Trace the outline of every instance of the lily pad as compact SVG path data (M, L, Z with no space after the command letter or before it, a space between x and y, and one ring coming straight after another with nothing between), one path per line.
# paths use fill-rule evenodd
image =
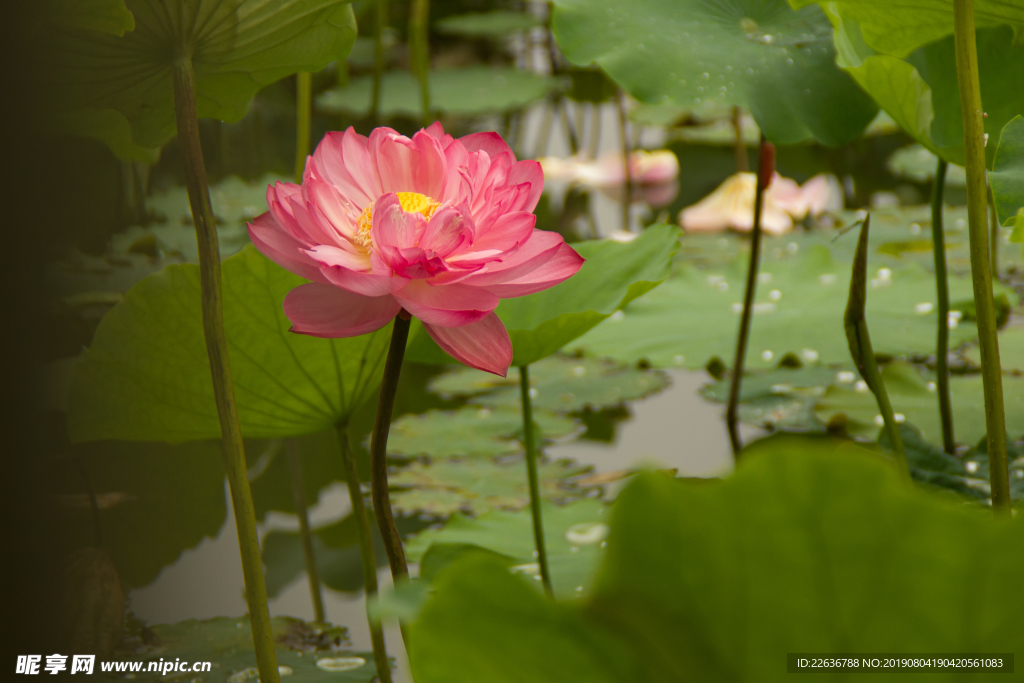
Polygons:
M1018 373L1024 373L1024 327L1009 327L999 332L999 351L1001 366L1004 371L1014 371ZM964 350L964 357L978 367L982 366L979 348L975 345Z
M432 110L441 114L461 116L474 116L520 108L545 97L552 91L562 86L559 79L542 76L509 67L472 66L463 68L431 70L429 77ZM417 81L411 73L403 71L390 71L383 76L380 111L384 117L400 116L422 118L422 108ZM371 106L372 76L355 77L347 86L326 90L317 97L316 104L321 111L332 113L347 113L358 116L367 116Z
M773 371L745 375L742 382L738 409L739 419L743 422L772 429L819 429L824 426L815 417L814 408L818 399L833 382L854 382L856 377L851 371L815 365L796 369L780 368ZM706 399L723 404L728 400L730 382L727 378L701 388L701 393Z
M484 459L457 460L443 459L427 463L415 462L389 475L389 486L394 489L391 494L392 507L395 511L410 515L420 513L435 517L447 517L459 511L478 516L494 509L520 510L529 505L530 500L524 460L500 463ZM546 499L565 502L582 497L588 491L575 485L571 479L591 472L593 468L564 459L539 463L538 472L541 496Z
M91 346L78 360L72 385L68 426L72 441L107 439L182 441L220 437L220 426L214 402L200 314L199 267L187 264L170 267L139 282L101 321ZM269 261L251 246L223 262L224 318L241 428L246 437L276 438L309 434L328 429L360 407L372 395L380 378L390 327L360 337L328 340L293 334L281 305L286 293L305 281Z
M343 0L198 0L165 8L143 0L129 0L124 4L134 17L134 29L119 36L100 31L55 26L39 39L49 69L42 80L58 116L73 122L80 115L113 112L129 125L131 143L144 148L159 148L176 133L172 72L181 44L189 45L194 73L198 117L237 121L244 115L253 96L261 87L301 70L315 72L348 53L357 33L351 5ZM109 138L111 131L105 128L96 133Z
M1005 126L1001 133L990 177L991 186L1000 225L1014 228L1015 241L1024 241L1024 116L1018 115Z
M206 621L188 620L174 624L153 626L146 629L146 639L133 650L116 652L114 658L121 661L139 661L144 663L143 671L133 676L138 680L169 680L172 672L146 671L149 662L173 664L179 660L191 664L195 662L211 662L211 671L194 674L190 671L183 675L198 683L222 682L237 683L259 680L248 617L230 618L220 617ZM281 677L291 683L334 681L370 683L377 675L372 652L353 652L348 646L349 641L346 628L314 625L288 617L275 617L271 621L278 665L284 675L285 666L290 673ZM344 660L348 668L332 670L333 660ZM101 675L106 679L124 679L124 673Z
M606 359L576 358L555 355L534 363L530 368L531 395L534 408L562 413L578 412L586 409L598 410L619 405L625 401L640 399L664 389L668 384L668 378L660 372L640 370L622 365ZM468 368L460 368L435 379L430 386L431 390L442 395L458 395L473 396L471 403L492 407L506 407L518 409L521 403L521 393L517 377L501 378L492 374Z
M522 417L518 408L505 408L468 407L453 411L430 410L420 415L404 415L393 422L388 441L388 457L406 457L427 456L437 458L453 456L476 456L489 457L514 454L521 451L521 444L513 439L522 438ZM543 438L554 439L568 436L580 430L580 422L539 409L533 415Z
M669 275L671 258L678 246L678 228L666 225L654 225L629 242L623 243L608 239L574 243L573 247L587 260L574 276L550 289L527 296L502 300L495 311L509 331L514 353L512 364L518 366L531 364L552 354L597 325L634 299L655 287ZM417 334L407 349L407 357L421 362L450 363L450 358L425 334Z
M632 364L644 358L655 366L703 368L711 357L730 358L741 312L746 263L739 258L723 269L705 270L684 266L664 284L630 304L621 315L588 333L570 347L597 356L607 356ZM777 259L770 254L776 242L767 241L752 320L747 366L753 369L773 367L789 352L808 362L848 364L849 352L842 322L844 297L848 287L850 266L834 258L830 250L820 244ZM876 352L896 356L934 353L936 324L934 276L918 264L895 264L874 269L868 292L867 318ZM955 301L973 297L972 281L966 276L949 276L950 296ZM951 347L976 338L974 323L961 322L949 332ZM1009 289L997 285L997 295Z
M434 580L434 591L410 629L410 657L417 682L445 683L584 680L605 683L629 680L778 681L786 652L971 651L983 646L993 652L1012 652L1024 635L1017 616L1024 608L1024 596L1017 588L1019 568L1024 561L1024 523L994 519L991 513L906 487L883 459L831 446L809 454L778 449L747 459L729 479L715 483L682 482L651 474L642 475L621 493L613 509L608 546L592 595L581 608L545 600L497 560L476 554L454 562Z
M598 500L585 499L559 507L546 501L541 504L546 546L555 594L558 599L582 598L587 594L594 579L594 573L603 555L604 541L608 531L607 506ZM534 553L535 547L531 512L527 509L516 512L494 510L474 519L457 512L442 528L426 530L405 544L409 562L420 562L433 544L470 544L504 556L519 564L511 569L539 586L539 570Z
M446 17L434 23L434 29L441 33L462 36L472 38L499 38L518 31L527 31L535 27L542 26L543 22L530 13L498 10L489 12L464 14Z
M838 145L856 138L877 114L877 108L848 75L837 70L828 19L817 7L795 11L783 0L740 0L736 2L702 2L698 0L639 0L626 6L613 0L556 0L552 26L561 48L570 61L583 67L596 62L608 75L642 102L660 104L669 101L688 106L710 98L732 105L747 106L769 140L784 145L814 137L827 145Z
M916 49L904 59L890 54L880 54L870 47L862 34L862 27L848 11L849 5L841 2L842 8L830 3L828 10L836 27L835 40L838 53L837 64L848 72L904 130L932 152L955 164L964 165L963 126L956 72L953 39L951 35ZM978 67L982 85L981 93L987 115L984 121L985 131L994 139L1008 121L1024 109L1024 96L1015 85L1019 78L1019 65L1024 57L1024 46L1017 44L1010 29L1006 26L980 29L977 34ZM989 145L986 149L987 162L991 164L996 147ZM950 20L948 34L953 29Z
M882 378L898 421L906 421L918 428L925 439L934 441L941 440L941 425L935 382L925 378L915 367L901 363L893 363L882 370ZM850 434L870 438L877 436L880 420L874 396L862 386L848 387L834 385L827 390L818 403L816 410L819 419L826 422L837 413L844 413L847 418L847 428ZM985 436L983 381L980 375L967 376L951 376L950 381L950 397L953 409L955 435L958 441L973 444ZM1003 380L1007 431L1013 437L1024 435L1024 378L1007 376Z

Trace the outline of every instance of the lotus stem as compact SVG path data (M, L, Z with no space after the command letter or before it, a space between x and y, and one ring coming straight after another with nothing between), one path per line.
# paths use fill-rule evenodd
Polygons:
M536 439L532 411L532 400L530 393L528 365L519 366L523 423L523 430L530 498L531 511L535 542L536 553L543 587L548 597L554 597L545 545L537 464Z
M396 526L390 504L386 460L387 444L396 393L410 328L410 315L403 309L394 320L389 350L385 363L370 445L371 467L371 490L374 512L388 558L393 580L397 583L399 579L408 576L407 564L401 538Z
M954 425L950 398L948 360L949 314L949 299L944 235L943 212L943 195L948 164L944 159L938 158L931 200L932 232L938 315L936 365L938 397L942 427L943 449L950 454L955 453Z
M297 127L295 169L295 183L302 183L306 160L310 150L312 82L312 74L308 72L298 72L296 76L296 105Z
M992 283L991 260L987 220L983 112L981 99L977 57L973 0L954 0L954 39L958 81L964 129L968 216L973 284L985 401L987 439L993 507L999 513L1010 514L1010 496L1003 391Z
M309 519L302 474L301 462L297 442L294 438L286 439L286 453L292 486L293 498L299 523L300 537L303 549L304 559L314 611L314 618L317 623L326 623L321 584L319 576Z
M219 249L199 135L193 68L189 58L183 56L173 66L173 80L177 133L182 152L188 195L196 232L199 258L203 327L222 437L222 451L232 499L252 633L260 680L266 683L279 683L279 677L261 561L253 500L248 480L244 448L231 377L226 336L224 328Z
M994 195L990 180L987 183L987 191L990 201L989 205L990 215L991 234L990 238L991 246L991 267L993 280L999 280L999 261L998 257L999 245L999 225Z
M429 0L412 0L409 31L411 69L419 82L422 105L422 121L424 128L431 123L431 108L429 86Z
M633 180L631 170L631 155L632 151L628 128L628 110L625 93L622 89L618 89L617 100L621 139L624 176L623 221L623 230L630 231L631 225L631 200L633 192Z
M875 396L893 451L897 455L896 464L901 475L906 481L910 481L909 467L901 434L879 371L871 342L865 317L868 244L870 214L862 224L853 266L848 302L844 317L844 325L852 357L863 379Z
M750 326L758 274L762 233L761 226L764 192L770 183L774 169L774 146L766 140L762 133L759 148L759 170L755 193L753 222L751 236L751 253L732 373L726 413L726 422L734 461L738 461L742 445L738 423L738 407L746 354L749 338Z
M378 591L376 568L376 560L370 524L364 501L359 477L348 436L347 424L338 423L337 432L344 471L353 513L356 520L363 574L367 609L367 615L375 663L380 683L391 683L391 673L385 643L382 623L369 615L369 608Z
M373 127L379 126L382 81L386 58L384 40L384 36L388 20L388 0L377 0L376 5L375 42L374 64L371 101L370 116Z
M749 166L746 146L742 128L742 121L741 110L739 106L732 107L732 124L735 136L734 143L734 152L736 160L737 172L748 172Z

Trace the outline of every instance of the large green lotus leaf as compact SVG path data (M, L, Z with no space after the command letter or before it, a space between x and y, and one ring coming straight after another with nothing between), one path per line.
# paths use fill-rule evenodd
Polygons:
M45 12L48 20L74 28L104 32L118 36L135 28L134 17L125 5L125 0L45 0L38 3L39 8Z
M1000 225L1015 228L1015 241L1024 241L1024 116L1018 115L1005 126L1000 135L990 179Z
M919 429L925 440L940 441L942 432L935 383L924 377L911 365L895 363L883 368L882 378L894 410ZM839 412L847 416L847 429L853 435L874 438L879 430L878 406L873 395L862 387L846 387L836 384L829 388L819 401L815 411L824 423ZM958 441L973 444L985 436L985 405L982 379L980 375L950 377L950 397L953 408L955 434ZM1007 376L1003 380L1007 432L1014 438L1024 435L1024 378Z
M422 513L434 517L446 517L461 511L476 517L493 509L519 510L526 507L530 501L525 462L522 458L511 462L498 462L487 459L440 459L429 463L415 462L389 475L389 485L392 489L391 504L395 511L410 515ZM592 467L563 459L538 463L538 473L541 496L546 499L566 502L585 495L587 490L576 485L571 479L592 472Z
M91 346L78 360L71 394L68 427L72 441L107 439L181 441L221 437L202 328L198 266L186 264L167 268L142 280L101 321ZM246 437L275 438L315 433L330 428L354 411L373 393L381 374L390 327L356 338L326 340L292 333L281 304L287 292L305 281L269 261L251 246L223 262L224 318L241 429Z
M566 413L615 407L626 401L639 399L664 389L668 384L668 378L660 372L633 368L605 359L577 358L555 355L531 364L530 371L532 405L536 408ZM433 380L429 389L444 396L473 396L471 403L485 406L518 408L521 404L521 392L516 372L509 379L466 367L461 367Z
M456 69L442 69L431 71L429 77L432 110L438 113L462 116L474 116L520 108L546 96L561 85L560 80L509 67L472 66ZM384 117L403 116L418 119L422 117L422 105L418 83L410 72L390 71L383 76L380 111ZM371 104L372 76L355 77L347 86L326 90L316 98L316 105L320 110L332 113L346 113L362 116L369 114Z
M584 597L591 586L597 566L603 554L604 540L607 534L607 505L595 499L584 499L562 506L543 501L542 507L545 541L555 594L559 599ZM507 557L518 564L512 570L530 577L531 582L539 582L531 513L528 508L517 512L494 510L474 519L457 512L442 528L426 530L406 543L409 562L420 562L433 544L464 544L473 545Z
M698 104L708 98L748 107L766 136L775 143L789 144L813 137L828 145L842 144L856 138L877 114L877 108L849 77L836 68L830 23L816 6L795 11L783 0L642 0L626 5L614 0L556 0L553 26L559 44L569 60L582 67L596 62L606 73L642 102L657 103L672 101L682 105Z
M905 57L922 46L953 34L953 12L954 0L826 0L790 0L790 4L799 9L817 3L825 7L832 14L837 14L860 25L864 40L870 47L884 54ZM1008 24L1017 35L1024 29L1024 4L999 0L977 0L973 4L974 22L980 28Z
M41 43L48 69L44 85L52 95L55 112L74 118L78 111L115 110L130 123L132 143L144 148L158 148L175 134L172 67L180 51L187 50L194 66L198 117L236 121L244 115L254 94L263 86L299 71L318 71L331 61L346 56L357 33L351 6L343 0L175 0L164 3L130 0L125 4L134 17L135 28L121 36L95 30L52 28Z
M486 457L515 454L521 451L521 444L513 439L522 439L522 416L519 408L501 408L493 410L485 407L466 407L455 411L430 410L420 415L404 415L393 422L388 441L388 455L396 457L430 456L435 457L462 456L481 456ZM547 411L537 410L534 414L534 420L544 438L555 439L571 435L579 430L579 422Z
M206 621L189 620L178 623L148 627L143 643L133 650L116 651L115 656L119 661L164 662L212 662L211 672L195 675L144 671L134 675L138 681L169 680L176 674L193 682L257 680L256 660L248 617L231 618L219 617ZM286 679L291 683L317 683L325 681L337 681L345 683L369 683L377 676L372 653L350 651L347 628L315 626L294 618L278 616L271 620L278 666L292 670ZM334 670L317 662L328 659L344 659L352 668L348 670ZM105 680L124 680L124 673L100 675ZM97 663L96 672L101 673Z
M547 290L527 296L501 300L496 312L509 332L514 352L512 366L529 365L552 354L579 337L637 297L652 289L669 275L672 256L678 248L678 228L660 224L648 228L632 241L624 243L609 239L580 242L572 245L586 260L580 270L567 280ZM451 359L424 332L412 339L406 357L422 362L450 363Z
M833 4L827 8L836 29L837 64L849 73L905 131L934 153L955 164L964 165L963 128L957 80L953 38L949 36L917 49L905 59L887 54L879 54L865 43L859 24L844 12L838 12ZM987 116L984 121L985 129L992 138L996 138L1006 122L1024 110L1024 95L1015 84L1019 81L1019 66L1024 58L1024 46L1015 44L1012 31L1007 27L981 29L976 35L982 99ZM996 146L987 146L987 162L991 164Z
M500 38L517 31L527 31L544 23L536 17L526 12L521 12L497 10L496 11L449 16L436 22L434 28L441 33L463 36L473 38Z
M730 479L715 483L685 482L650 474L639 477L621 493L613 509L608 547L592 596L581 606L545 601L499 562L479 555L452 563L434 582L435 591L410 629L410 660L418 683L602 681L778 681L784 677L786 652L1012 652L1024 636L1024 595L1016 588L1024 553L1024 522L995 519L990 512L907 487L881 458L827 446L816 452L791 452L782 447L750 457ZM963 672L933 672L936 681L962 680Z
M60 512L60 529L71 547L100 546L111 556L126 586L130 588L142 587L152 582L164 567L175 562L184 550L196 547L202 540L218 536L226 515L223 472L219 442L209 441L175 445L105 441L74 446L74 459L53 461L49 478L55 491L54 500ZM89 495L95 494L98 508L99 540L96 534Z
M618 316L579 339L571 348L632 363L645 359L657 366L703 367L712 356L731 360L739 321L746 266L745 259L737 259L725 268L707 270L685 267L656 289L633 302ZM794 353L805 362L849 363L849 350L841 319L851 270L847 262L836 259L827 248L817 243L788 260L766 259L759 277L746 365L755 369L775 366L786 353ZM918 264L889 261L892 266L874 267L868 292L867 317L875 352L900 356L934 353L936 324L934 276ZM970 277L953 275L948 278L952 301L972 299L973 293ZM949 332L951 346L976 338L974 323L962 322ZM997 294L1010 291L997 285ZM770 252L773 242L768 241L765 252Z

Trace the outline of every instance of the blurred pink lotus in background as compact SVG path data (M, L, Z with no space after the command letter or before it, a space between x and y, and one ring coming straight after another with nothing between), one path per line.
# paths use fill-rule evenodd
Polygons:
M539 161L547 178L562 180L595 187L605 187L625 184L625 177L623 159L620 153L611 152L603 155L598 160L590 160L581 156L565 158L551 157L542 157ZM637 150L630 154L630 168L632 182L637 185L652 185L670 182L678 176L679 172L678 160L675 154L668 150L645 151Z
M765 193L762 214L762 229L769 234L784 234L793 228L795 220L802 220L808 215L817 216L827 212L837 212L843 208L843 192L835 176L823 174L812 177L803 186L776 173ZM713 192L698 203L683 209L679 216L680 225L688 232L713 232L731 229L745 232L752 230L756 183L756 173L737 173L726 180Z
M322 337L353 337L385 327L402 309L421 320L430 336L451 356L469 366L504 376L513 358L509 335L494 311L500 298L528 295L558 284L577 272L584 261L557 233L535 230L534 210L543 189L543 171L536 161L519 161L497 133L478 133L455 140L437 123L408 138L388 128L376 128L367 139L352 129L327 134L307 162L302 184L278 183L267 189L268 211L249 224L249 234L257 249L281 266L312 281L289 292L283 306L295 332Z

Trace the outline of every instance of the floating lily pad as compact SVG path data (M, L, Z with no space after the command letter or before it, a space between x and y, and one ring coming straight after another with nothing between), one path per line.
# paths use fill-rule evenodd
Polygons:
M631 363L644 359L656 366L702 368L712 356L730 359L739 322L746 266L741 258L723 269L701 270L686 266L656 289L633 302L618 316L579 339L570 348ZM762 268L754 308L747 363L751 369L773 367L788 352L808 362L848 364L849 352L842 319L851 266L834 258L827 248L818 244L777 260L770 255L774 244L798 244L790 241L766 241L766 258ZM915 263L872 268L866 313L876 352L896 356L934 353L936 321L934 276ZM949 276L950 296L955 301L973 297L971 280L964 276ZM973 323L962 322L949 332L951 347L974 338L977 333ZM997 294L1009 291L997 284Z
M102 320L90 347L77 362L69 409L69 434L73 441L109 439L185 441L221 436L203 335L198 266L187 264L169 267L137 284ZM328 429L357 409L372 395L380 378L390 327L355 338L326 340L292 333L281 304L287 292L305 281L269 261L251 246L223 262L224 319L241 428L246 437L275 438L315 433Z
M589 592L597 565L603 555L603 543L608 531L607 506L598 500L585 499L561 507L544 501L542 507L546 548L556 597L561 599L582 597ZM539 585L539 571L534 553L535 547L531 512L527 509L516 512L495 510L474 519L457 513L442 528L425 531L405 544L409 562L419 562L433 544L471 544L504 556L517 563L513 571L528 577Z
M607 551L591 598L582 608L546 601L495 559L478 555L455 561L434 580L434 592L410 629L410 657L417 682L446 683L583 680L606 683L630 680L778 681L783 665L780 653L809 649L822 652L873 652L888 648L898 652L969 651L983 643L994 652L1011 652L1024 636L1018 615L1024 608L1024 597L1018 589L1019 568L1024 561L1024 523L994 519L992 513L906 487L892 467L875 455L844 452L832 444L813 452L790 452L781 447L746 460L728 480L715 483L686 483L650 474L640 476L621 493L613 510Z
M422 513L434 517L446 517L460 511L477 517L493 509L519 510L530 504L525 460L501 463L484 459L457 460L445 459L426 463L415 462L389 475L389 484L392 488L391 501L393 510L406 514ZM583 496L587 491L575 485L570 479L592 472L593 467L564 460L539 462L538 471L541 497L563 503Z
M463 36L471 38L499 38L518 31L526 31L544 24L541 20L529 13L497 10L497 11L450 16L436 22L433 27L440 33Z
M118 651L113 658L121 661L162 662L172 664L179 660L191 664L195 662L209 662L213 665L208 673L146 671L133 675L138 680L169 680L175 673L197 683L242 683L259 681L250 625L248 617L230 618L220 617L206 621L188 620L174 624L153 626L146 629L148 641L141 642L133 651ZM290 617L276 617L271 620L277 660L283 679L293 683L335 681L370 683L377 675L372 653L351 651L346 628L316 626ZM101 674L104 679L124 679L124 674Z
M560 46L570 61L583 67L596 62L608 75L642 102L657 104L668 102L689 106L710 98L732 105L745 105L771 141L785 145L813 137L828 145L842 144L856 138L877 114L877 108L849 77L836 68L829 21L817 7L794 10L783 0L723 2L701 2L697 0L642 0L626 5L610 0L556 0L552 24Z
M100 31L55 26L39 37L39 48L45 51L47 70L40 80L52 100L55 114L73 125L88 117L114 115L120 124L96 129L97 137L110 138L127 123L130 143L143 148L159 148L176 133L172 71L182 44L188 44L194 70L197 116L235 122L244 115L253 96L262 87L298 71L316 71L349 52L357 32L351 5L343 0L199 0L169 11L144 0L129 0L124 4L134 17L134 28L120 36ZM124 139L113 146L124 148Z
M833 382L855 382L856 376L849 370L815 365L796 369L781 368L763 373L751 373L744 376L741 388L738 410L740 420L746 423L770 428L819 429L823 426L814 415L814 407L818 399ZM728 400L730 380L727 378L702 387L701 393L706 399L723 404Z
M1018 115L1003 128L996 152L990 180L1000 225L1015 228L1014 241L1024 241L1024 116Z
M406 457L427 456L437 458L453 456L479 456L488 457L518 453L522 449L517 439L522 439L522 416L518 408L505 408L468 407L453 411L432 410L420 415L405 415L393 422L388 441L388 456ZM556 439L568 436L579 430L580 422L546 411L534 412L534 420L545 439Z
M631 368L611 361L587 358L580 359L556 355L530 365L530 373L532 405L536 408L562 413L578 412L586 409L597 410L618 405L625 401L639 399L664 389L668 384L668 378L662 373ZM442 395L473 396L471 403L492 407L508 407L518 409L521 404L521 392L515 372L510 378L501 378L492 374L468 368L459 368L432 381L429 389Z
M529 365L554 353L595 326L632 300L655 287L669 275L671 258L678 246L678 228L666 225L653 225L630 242L624 243L606 239L574 243L573 247L587 260L581 269L567 280L549 289L527 296L502 300L496 311L509 332L514 352L512 365ZM417 334L407 349L407 358L423 362L450 363L450 358L425 334Z
M882 378L895 413L904 416L897 421L907 421L919 429L924 439L934 441L941 439L941 424L935 384L912 366L895 362L882 370ZM852 387L834 385L827 390L818 403L816 410L819 419L826 422L837 413L844 413L847 418L847 428L850 434L870 438L876 437L881 423L875 398L864 386ZM967 376L951 376L950 381L950 397L953 409L955 437L960 442L973 444L985 436L985 405L982 379L980 375ZM1007 376L1003 380L1007 431L1013 437L1024 435L1024 378Z
M999 351L1001 366L1004 371L1011 371L1024 372L1024 327L1009 327L999 332ZM964 357L976 366L981 367L981 360L979 348L975 345L967 348L964 352Z
M508 67L473 66L457 69L432 70L429 76L432 110L442 114L472 116L520 108L545 97L552 91L562 86L560 80ZM418 119L422 117L422 106L418 84L411 72L391 71L383 75L380 111L383 116L404 116ZM347 113L359 116L368 116L371 102L372 76L354 78L346 87L330 89L317 97L316 104L320 110L332 113Z

